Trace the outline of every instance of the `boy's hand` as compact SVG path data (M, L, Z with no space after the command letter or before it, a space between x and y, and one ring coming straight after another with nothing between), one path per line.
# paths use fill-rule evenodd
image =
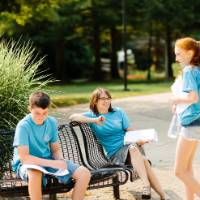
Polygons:
M55 162L54 167L58 169L66 170L67 169L67 165L65 160L55 160Z
M105 119L103 116L99 116L99 117L95 119L95 123L99 125L102 125L102 122L106 120Z

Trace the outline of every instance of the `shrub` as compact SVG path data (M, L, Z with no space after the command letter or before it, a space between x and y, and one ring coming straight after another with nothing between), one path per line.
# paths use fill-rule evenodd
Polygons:
M37 53L35 49L29 42L21 44L20 45L20 41L16 42L11 41L9 42L2 41L0 44L0 129L7 129L14 128L19 120L27 113L28 99L29 96L32 92L40 90L48 83L51 81L48 75L43 75L45 74L38 69L43 62L44 58L37 59Z

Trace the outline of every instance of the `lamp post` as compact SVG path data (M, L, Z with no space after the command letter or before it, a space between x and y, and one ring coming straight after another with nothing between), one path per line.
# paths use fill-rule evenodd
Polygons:
M127 53L126 38L127 29L126 22L126 3L125 1L127 0L122 0L122 20L123 30L122 39L122 43L124 54L124 61L123 65L124 73L124 90L127 91L128 91L127 84L127 75L128 71L127 64Z

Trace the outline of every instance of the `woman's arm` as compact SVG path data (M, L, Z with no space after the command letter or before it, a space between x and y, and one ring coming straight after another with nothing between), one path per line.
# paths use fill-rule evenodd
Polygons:
M102 123L105 119L105 118L101 116L94 118L87 117L82 114L80 114L74 113L76 114L72 114L69 118L71 121L75 121L85 123L92 123L101 124L101 121Z

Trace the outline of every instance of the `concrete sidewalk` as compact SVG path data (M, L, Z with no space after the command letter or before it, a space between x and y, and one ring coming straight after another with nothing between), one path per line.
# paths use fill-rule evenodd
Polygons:
M171 110L169 102L170 93L164 93L162 94L157 94L144 96L124 98L124 99L113 100L113 105L123 108L129 116L132 126L136 129L154 128L158 131L159 135L159 141L156 143L145 144L145 148L148 158L152 161L154 170L155 170L164 189L168 195L172 200L179 200L183 199L184 193L184 187L180 181L174 176L173 171L175 148L176 144L176 140L169 139L167 136L167 132L169 124L171 117ZM83 112L88 110L88 104L84 104L82 105L78 105L65 108L61 108L54 110L52 114L57 117L60 124L68 122L68 116L73 113L78 112ZM142 190L142 185L140 180L133 183L128 183L125 185L120 187L121 194L121 198L129 200L139 199L141 188ZM108 188L104 189L93 190L89 191L89 195L84 199L88 200L111 200L113 196L112 193L112 188ZM200 159L199 150L198 148L195 163L195 171L199 180L200 176L200 171L196 169L200 169ZM153 196L152 199L157 200L159 199L155 192L152 192Z

